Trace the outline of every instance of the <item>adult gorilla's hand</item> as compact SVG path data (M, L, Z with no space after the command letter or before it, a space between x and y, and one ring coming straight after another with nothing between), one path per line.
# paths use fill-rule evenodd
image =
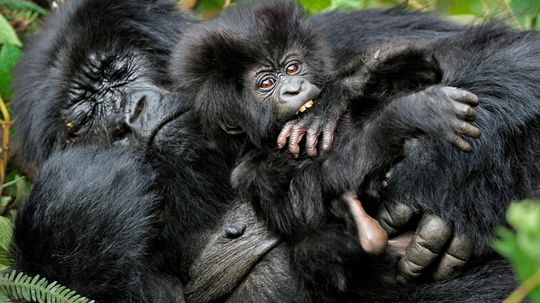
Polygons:
M413 237L400 261L398 265L398 279L402 284L426 274L429 269L435 269L431 274L434 280L439 281L449 279L460 273L461 269L465 266L473 254L473 246L470 237L464 234L455 234L450 224L439 217L435 215L425 213L422 217L417 227ZM404 227L408 225L415 216L413 209L403 203L390 201L385 201L382 204L378 218L379 222L388 234L390 238L398 234Z

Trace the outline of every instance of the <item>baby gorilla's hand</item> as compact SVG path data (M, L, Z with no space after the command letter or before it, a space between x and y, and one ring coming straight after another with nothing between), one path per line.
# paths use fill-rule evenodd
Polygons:
M304 136L306 137L306 154L311 157L316 157L318 153L317 147L319 144L319 138L321 138L320 149L324 152L328 151L333 143L334 135L338 121L345 111L347 107L345 102L334 102L336 103L326 104L326 109L316 104L311 108L306 108L306 112L298 118L290 121L285 124L277 139L277 144L279 149L283 148L288 142L288 148L290 153L296 158L300 153L300 148L299 144Z
M418 93L410 95L404 98L418 103L417 105L419 110L425 110L425 115L419 115L419 119L425 118L424 123L420 123L427 135L441 136L446 140L457 148L465 152L472 152L472 147L463 137L479 138L481 133L479 129L469 123L475 120L476 114L473 108L478 105L478 97L474 94L465 90L447 86L434 85Z

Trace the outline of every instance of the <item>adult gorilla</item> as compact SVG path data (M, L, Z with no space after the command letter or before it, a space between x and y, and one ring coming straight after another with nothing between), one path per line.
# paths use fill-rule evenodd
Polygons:
M200 135L200 131L181 99L167 92L168 81L163 72L169 53L186 26L194 22L193 18L178 11L175 2L166 0L74 0L51 17L35 40L28 44L15 84L16 100L14 104L20 161L23 166L40 168L41 172L28 199L20 209L15 231L15 268L31 274L40 274L64 284L100 302L183 302L182 283L188 285L187 297L193 300L212 300L232 293L243 294L254 281L259 285L267 285L273 296L293 296L298 289L288 270L284 249L257 219L247 205L234 202L228 183L229 161ZM79 146L99 146L103 149L89 148ZM254 291L253 299L260 294ZM265 262L257 263L264 256Z
M172 2L157 0L74 0L45 26L42 33L28 47L17 78L15 111L23 156L29 165L40 167L45 163L28 200L20 210L15 229L15 267L32 274L38 273L67 285L100 302L179 302L183 300L182 283L186 286L186 296L189 301L300 301L309 300L289 269L287 247L267 231L246 203L232 200L227 178L234 159L228 159L210 142L201 137L196 119L180 98L167 92L168 81L161 69L172 45L191 19L177 12ZM361 298L372 301L437 300L445 298L457 301L493 301L503 297L514 284L508 267L496 260L481 264L458 279L437 284L396 288L394 279L384 280L395 275L395 261L386 256L379 262L358 267L360 278L346 297L351 299ZM356 243L348 234L328 241ZM96 144L106 149L77 147Z

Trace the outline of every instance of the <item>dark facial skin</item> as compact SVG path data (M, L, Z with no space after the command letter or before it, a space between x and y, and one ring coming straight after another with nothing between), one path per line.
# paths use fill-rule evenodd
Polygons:
M276 117L280 120L288 118L297 113L300 107L317 96L321 90L317 86L313 84L310 75L308 66L294 55L292 56L286 56L281 61L282 63L276 66L263 66L258 69L255 74L255 81L256 89L254 93L259 96L261 100L269 100L275 104L276 112Z
M174 98L170 93L154 84L149 77L148 72L141 67L148 61L142 56L134 53L125 54L97 52L89 54L81 67L73 74L72 79L66 89L67 102L61 111L61 115L67 130L67 137L64 143L69 144L101 143L103 145L138 145L148 140L152 135L155 128L169 117L174 116L176 106Z

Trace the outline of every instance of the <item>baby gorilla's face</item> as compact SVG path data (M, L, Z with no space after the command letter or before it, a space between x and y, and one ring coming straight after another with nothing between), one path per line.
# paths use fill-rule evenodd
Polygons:
M301 56L293 54L288 54L276 62L271 62L269 59L266 64L262 64L256 67L249 74L254 80L254 93L257 98L264 101L273 104L276 111L276 115L277 119L283 121L288 119L293 115L312 105L312 99L316 97L321 91L313 82L308 64L302 60Z

